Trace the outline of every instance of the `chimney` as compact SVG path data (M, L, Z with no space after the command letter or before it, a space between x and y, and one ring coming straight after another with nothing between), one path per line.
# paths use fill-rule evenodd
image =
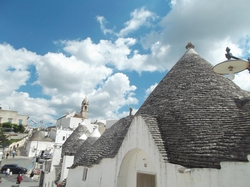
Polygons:
M131 106L129 109L130 111L129 116L132 116L132 112L133 108Z

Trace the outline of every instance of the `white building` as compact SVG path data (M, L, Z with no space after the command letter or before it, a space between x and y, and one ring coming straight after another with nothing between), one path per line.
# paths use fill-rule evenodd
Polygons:
M18 114L18 112L17 111L7 110L3 110L0 106L0 124L2 123L9 122L13 124L21 125L22 124L23 126L27 126L28 124L28 122L29 116Z
M70 158L73 164L69 167L68 176L60 186L73 187L148 187L220 187L224 186L231 187L239 186L244 187L250 186L250 125L250 93L242 90L230 80L213 72L212 65L198 55L194 50L194 46L189 43L185 54L168 73L149 96L134 116L130 116L121 119L104 132L98 139L90 143L83 142L74 155L74 159Z
M81 109L80 113L74 112L69 113L61 117L57 121L56 129L52 129L49 136L56 141L55 142L54 147L53 158L48 169L45 168L46 172L41 176L44 178L43 183L43 187L52 185L56 186L54 181L63 181L66 177L67 179L68 171L67 167L71 166L73 158L72 156L81 145L89 136L92 132L92 136L97 136L96 131L103 133L105 130L105 125L102 123L97 121L92 123L90 119L87 119L88 113L88 107L89 103L86 98L82 102ZM110 126L113 122L109 122Z
M82 101L81 105L81 109L80 113L77 113L76 111L63 115L61 118L57 119L56 128L50 130L49 136L55 141L54 147L55 147L51 164L50 171L54 170L54 166L59 164L61 159L61 151L62 145L68 138L79 125L79 124L83 123L83 121L87 124L88 128L92 131L93 130L93 126L91 124L90 120L86 119L88 115L88 107L89 103L86 98ZM53 178L55 179L55 175Z
M76 111L68 113L61 117L62 118L57 119L56 127L60 129L69 129L73 130L77 128L79 124L80 123L87 119L88 115L88 111L89 103L86 98L82 101L81 108L81 109L80 113L77 113Z
M28 157L33 157L41 155L42 151L46 152L47 153L53 153L54 148L54 144L55 142L49 137L48 136L48 132L44 131L37 131L33 133L31 137L28 138L25 143L25 149Z

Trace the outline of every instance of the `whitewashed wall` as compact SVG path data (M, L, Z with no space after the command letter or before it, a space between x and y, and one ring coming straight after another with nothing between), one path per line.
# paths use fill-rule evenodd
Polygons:
M74 129L78 127L78 125L82 122L82 118L76 118L72 117L71 119L70 117L69 127Z
M52 158L50 171L54 170L54 166L59 164L60 163L61 155L62 148L61 144L54 144L54 149L53 156Z
M66 154L63 158L62 168L61 173L60 181L62 181L67 178L69 169L67 168L71 166L72 166L72 165L74 161L74 156L66 156Z
M54 186L55 186L54 181L56 176L55 175L55 168L54 166L59 164L60 163L61 155L62 145L70 135L73 131L68 129L66 130L60 129L56 129L55 134L55 142L53 144L54 149L53 150L53 155L51 163L50 172L46 173L45 173L44 177L44 187L49 187L47 186L45 186L46 183L46 185L51 184L51 186L48 186L51 187L52 185ZM63 135L66 138L64 139L63 140Z
M112 159L103 159L100 164L89 168L87 179L86 181L82 181L83 167L78 167L69 171L66 187L94 187L102 186L105 187L136 187L136 173L139 172L156 175L156 186L159 187L217 187L250 187L250 166L249 162L229 162L221 163L222 169L190 169L177 165L164 162L143 119L138 115L133 121L118 153L116 157Z
M147 173L153 174L157 173L155 168L160 168L160 160L158 150L153 141L148 131L146 126L142 122L142 118L138 117L131 125L119 151L116 157L112 159L103 159L99 165L96 165L90 168L89 169L87 180L85 182L81 180L83 172L83 167L78 167L75 169L69 171L67 182L67 187L74 186L88 186L86 187L95 186L106 186L113 187L117 186L121 187L123 186L136 187L135 176L136 170ZM123 172L127 169L128 171L128 176L124 177L122 173L118 178L120 167L125 156L127 156L131 159L125 159L123 166L126 167ZM147 167L144 167L144 159L146 157Z
M54 165L58 165L60 161L61 157L61 147L62 145L66 140L72 133L73 132L72 130L64 129L60 128L62 129L57 129L56 134L56 140L54 146L55 147L54 150L51 167L50 169L53 173L54 167ZM61 181L66 178L67 178L68 174L68 170L67 167L71 166L73 163L73 158L72 156L69 160L68 157L69 156L67 156L63 158L63 161L61 175ZM84 125L87 127L90 132L92 132L95 125L94 123L93 125L89 119L85 119L84 121ZM50 173L46 173L44 177L48 182L52 182L51 181L48 181L47 179L47 175L50 175ZM63 140L63 136L67 137L66 138L65 140ZM52 183L53 181L56 179L53 179ZM78 117L77 119L79 119ZM70 123L70 120L69 121Z
M171 164L167 164L168 169L167 170L168 175L166 175L166 181L167 186L180 187L201 187L199 186L206 187L250 187L250 163L238 162L221 162L222 169L197 169L199 168L193 169L186 169L186 172L182 173L183 167L176 165Z
M89 119L84 119L83 124L84 122L84 124L87 128L90 133L93 131L94 127L98 126L97 125L90 122L92 121Z
M54 142L49 142L35 141L31 141L29 142L28 143L26 149L28 157L34 157L36 153L39 154L40 154L42 150L49 150L52 154L54 147ZM38 145L38 149L36 152L37 144Z
M87 182L82 181L83 171L83 167L78 167L74 169L71 169L69 170L67 180L66 187L81 187L85 186L83 187L87 186L86 183ZM89 177L89 172L88 175L87 177Z
M57 185L54 184L54 182L56 178L55 170L55 166L59 165L61 157L61 152L62 148L61 144L56 144L55 142L54 147L53 157L51 163L50 172L45 173L44 178L44 183L44 187L49 187L47 186L45 186L45 184L48 185L50 182L51 186L53 183L53 187Z
M25 149L26 149L27 156L30 157L34 157L35 155L35 149L37 145L36 141L29 141L29 143L28 141Z
M57 120L56 126L59 128L66 129L70 127L71 128L76 128L79 124L80 123L82 122L82 118L75 117L71 116L65 116Z
M58 129L57 128L56 133L55 143L62 144L66 141L68 137L72 134L73 130L65 129L67 130L62 129Z
M131 125L120 149L117 156L118 156L119 160L123 160L123 163L119 163L118 168L119 166L119 175L117 172L118 180L114 186L118 186L125 187L125 186L136 187L136 173L138 172L156 175L159 176L161 172L161 168L165 169L165 164L163 161L158 149L153 140L143 119L139 116L135 117ZM156 176L157 184L163 184L160 178ZM146 168L144 164L148 164Z
M58 129L54 128L50 130L48 135L54 142L56 138L56 130Z
M82 180L84 167L80 166L74 169L70 169L68 174L66 187L73 187L71 186L78 187L107 187L105 186L109 187L113 180L114 181L115 180L114 175L116 169L117 168L113 167L114 161L114 159L104 159L101 164L88 169L87 178L86 182Z
M41 187L56 187L56 184L54 183L55 177L55 170L51 171L53 172L47 173L44 175L47 177L44 177L43 186Z

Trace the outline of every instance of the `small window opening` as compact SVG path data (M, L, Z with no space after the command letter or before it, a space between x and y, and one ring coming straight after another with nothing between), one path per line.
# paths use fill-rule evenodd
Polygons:
M87 178L88 168L84 168L83 173L83 175L82 180L85 181L86 181Z

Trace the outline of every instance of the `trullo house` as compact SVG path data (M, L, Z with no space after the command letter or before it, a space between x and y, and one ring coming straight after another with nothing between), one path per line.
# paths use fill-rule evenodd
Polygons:
M121 119L108 129L97 139L86 139L75 153L72 166L68 167L69 171L65 184L68 187L193 187L250 187L250 181L250 97L249 93L240 89L235 83L223 76L213 73L212 65L196 53L193 45L188 43L186 52L175 65L159 83L158 85L135 114Z

